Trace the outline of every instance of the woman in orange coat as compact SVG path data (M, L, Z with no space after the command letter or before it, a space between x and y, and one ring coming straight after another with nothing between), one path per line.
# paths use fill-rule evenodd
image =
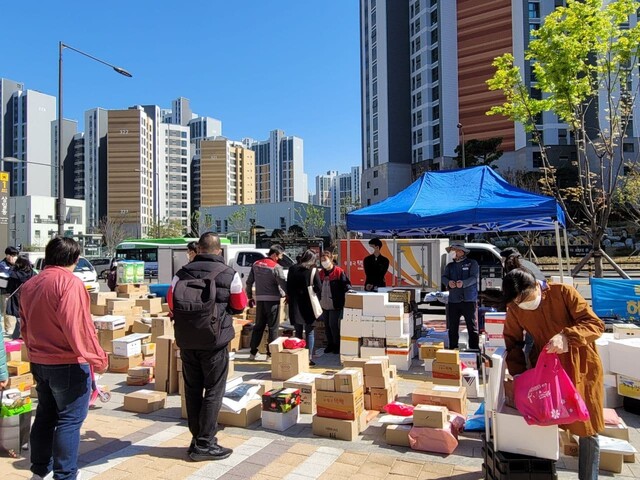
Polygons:
M507 350L507 365L512 376L523 373L526 369L526 359L523 351L525 330L533 337L534 345L530 357L533 366L542 348L546 348L548 352L558 354L561 363L582 397L589 411L590 419L585 422L576 422L563 427L579 437L579 480L598 479L599 451L597 434L604 429L603 406L603 369L595 344L604 331L604 324L595 314L591 308L575 288L562 284L553 284L537 281L529 271L516 268L504 277L502 286L507 308L504 336Z

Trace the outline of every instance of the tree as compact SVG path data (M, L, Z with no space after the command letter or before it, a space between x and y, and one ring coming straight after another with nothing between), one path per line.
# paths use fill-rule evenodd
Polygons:
M505 54L495 59L493 63L497 70L494 76L487 82L491 90L502 90L506 98L502 105L493 107L488 113L502 115L522 124L540 150L543 166L542 171L543 189L556 197L565 212L568 224L584 233L589 240L591 249L573 270L574 276L593 257L595 265L595 277L602 277L602 258L609 262L622 277L628 277L603 250L602 241L612 210L612 199L622 174L624 161L621 144L629 126L638 91L638 56L640 45L640 26L628 27L629 16L636 13L637 3L633 0L613 0L604 7L603 0L568 0L567 7L560 7L548 16L539 30L532 32L535 38L531 42L524 58L531 63L537 84L535 88L540 94L533 98L512 55ZM539 116L546 111L553 112L561 122L565 122L576 142L576 158L573 164L577 171L576 186L563 186L559 184L556 168L550 162L542 133L538 128ZM575 212L569 207L572 202L575 207Z
M248 239L250 235L250 230L253 220L255 224L256 216L256 211L255 207L247 207L242 204L239 208L227 217L228 227L228 233L237 233L239 243L241 243L244 238Z
M296 214L302 219L300 225L308 237L315 237L321 234L326 224L324 214L324 210L320 207L309 204L306 208L304 217L302 210L296 210Z
M127 238L127 230L125 226L126 214L112 217L106 216L101 219L98 226L98 232L102 235L104 244L106 248L106 254L109 256L114 256L116 247L119 244Z
M191 218L191 235L196 238L198 238L203 234L212 230L213 224L213 219L212 215L207 213L203 214L200 210L197 210L192 213Z
M347 231L346 222L346 215L350 212L359 208L360 208L360 203L352 200L351 196L344 196L341 200L339 208L339 218L337 224L333 225L331 234L332 236L332 242L337 245L340 238L346 238Z
M476 166L486 166L495 167L491 165L503 155L503 151L499 148L502 143L502 137L494 137L484 140L472 139L465 142L465 168ZM457 154L456 161L459 167L462 167L462 158L461 145L458 145L454 150Z
M163 221L150 223L147 238L175 238L184 236L185 229L180 220L172 219L166 219Z

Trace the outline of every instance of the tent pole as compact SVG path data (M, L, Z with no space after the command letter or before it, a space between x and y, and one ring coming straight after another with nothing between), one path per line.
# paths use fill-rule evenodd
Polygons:
M398 263L399 259L398 256L398 252L397 239L395 235L393 237L393 256L394 254L393 262L394 268L393 283L392 287L397 287L398 285Z
M567 273L570 278L571 275L570 258L569 254L568 241L568 237L566 225L563 230L564 237L565 243L565 251L567 266Z
M347 246L346 253L347 251L346 267L345 269L347 273L348 278L351 278L351 238L350 231L347 231Z
M555 230L556 242L558 262L559 268L560 278L560 282L564 284L564 277L562 257L562 253L560 240L559 225L559 221L554 221Z

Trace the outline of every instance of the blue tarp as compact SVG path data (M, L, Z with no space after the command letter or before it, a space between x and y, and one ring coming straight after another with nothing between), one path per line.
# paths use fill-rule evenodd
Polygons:
M529 192L516 187L510 184L488 166L426 173L403 191L377 204L363 208L347 214L347 229L351 231L400 236L423 235L447 235L501 231L551 230L555 228L554 222L558 221L561 226L565 225L564 213L554 198Z
M612 316L617 315L623 319L636 319L640 318L640 280L626 279L596 278L591 278L592 307L595 313L599 316Z

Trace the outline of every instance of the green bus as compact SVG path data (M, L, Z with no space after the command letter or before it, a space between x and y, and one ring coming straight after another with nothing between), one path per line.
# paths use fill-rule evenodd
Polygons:
M158 247L170 248L174 247L183 251L190 242L199 240L197 238L159 238L155 239L138 239L126 240L120 243L116 248L115 259L145 261L145 275L152 276L157 276L158 272ZM221 237L221 243L226 244L232 243L227 238Z

